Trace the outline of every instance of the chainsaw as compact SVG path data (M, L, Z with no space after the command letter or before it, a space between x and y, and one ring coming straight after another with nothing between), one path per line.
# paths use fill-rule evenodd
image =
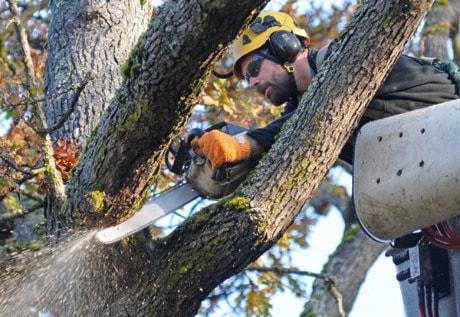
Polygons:
M161 218L174 212L199 197L204 198L219 199L233 192L245 179L250 171L257 164L257 160L253 159L244 160L236 163L226 164L215 170L211 170L211 163L205 156L196 154L191 147L191 142L194 138L214 129L220 129L231 135L245 134L246 130L240 126L224 122L220 122L204 130L195 128L190 131L186 138L179 136L172 141L166 156L166 167L172 172L180 176L185 175L185 182L176 185L156 197L149 199L139 211L135 213L132 217L117 225L100 230L96 235L101 242L107 244L113 243L131 235L151 225Z

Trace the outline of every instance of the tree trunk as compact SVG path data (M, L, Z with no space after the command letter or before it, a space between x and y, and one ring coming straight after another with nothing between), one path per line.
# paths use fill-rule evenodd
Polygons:
M323 269L322 274L330 277L331 281L327 281L323 279L316 279L313 285L313 291L304 311L301 316L309 316L308 313L313 312L318 316L342 316L350 312L361 285L369 269L383 250L387 248L386 244L378 243L372 240L361 230L357 231L358 227L350 230L344 237L342 242Z
M44 109L48 127L55 127L65 114L70 111L70 116L61 127L50 134L54 142L58 139L69 140L75 145L83 146L113 98L122 80L120 72L121 66L127 58L129 53L141 34L145 31L149 23L153 12L152 7L148 1L119 0L111 1L67 1L58 0L49 2L51 21L48 33L48 43L47 48L48 56L45 73L45 95L49 101L44 105ZM93 73L95 77L85 87L78 100L74 103L75 88L87 77L87 73Z
M270 248L286 230L338 156L340 150L352 132L365 108L433 1L407 0L363 3L340 40L326 67L321 70L296 113L287 124L273 148L263 159L248 182L235 194L185 220L183 224L165 238L152 241L142 233L111 246L105 246L88 239L67 247L62 259L69 262L52 261L63 271L54 270L52 274L69 283L61 293L49 283L45 286L52 293L41 292L40 306L61 315L104 316L191 316L196 315L201 302L214 287L243 268ZM173 4L168 2L152 23L130 60L128 76L98 127L69 185L67 211L79 219L95 217L91 212L111 210L116 215L115 203L121 205L119 217L126 214L125 210L135 197L147 191L149 180L158 167L167 142L186 118L206 72L221 50L234 36L255 7L263 2L205 1L200 2L180 1ZM8 312L9 305L2 303L2 310ZM95 198L103 196L102 204L95 202Z
M454 44L458 31L458 23L459 17L458 4L455 4L455 1L450 1L446 2L437 2L427 14L422 34L422 48L421 55L429 57L436 57L442 60L448 60L449 58L447 49L449 40L452 40ZM455 45L451 45L455 53L457 49L456 49Z
M127 58L131 48L148 26L152 13L152 6L147 2L142 5L142 1L87 1L50 1L50 13L52 17L48 33L48 56L45 73L45 95L48 101L43 107L48 127L52 129L51 135L53 143L60 139L68 141L77 149L84 146L88 138L113 98L121 82L120 66ZM47 194L44 213L47 220L47 232L49 236L58 237L73 223L71 217L61 212L63 202L52 188ZM93 77L79 95L77 90L89 76ZM120 34L124 34L121 41Z

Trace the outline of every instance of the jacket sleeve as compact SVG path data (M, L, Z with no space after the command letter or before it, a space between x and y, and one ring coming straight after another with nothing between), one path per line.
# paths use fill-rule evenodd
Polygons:
M286 114L262 128L252 129L248 131L247 135L259 142L267 152L269 150L275 141L277 136L281 130L283 124L292 116L293 112Z
M263 147L265 151L268 151L274 143L276 139L276 137L280 132L283 125L292 115L297 108L298 104L293 102L288 102L283 112L281 117L262 128L252 129L248 131L247 135L259 142Z

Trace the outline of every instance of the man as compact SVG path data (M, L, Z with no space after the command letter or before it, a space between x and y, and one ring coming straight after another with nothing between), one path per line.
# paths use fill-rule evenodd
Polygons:
M306 32L298 27L289 15L277 12L261 13L236 41L233 47L234 73L238 78L247 80L250 88L256 90L277 106L287 102L282 117L263 128L250 130L243 136L234 137L218 130L207 132L192 142L192 147L206 156L211 162L213 170L225 163L235 162L260 155L269 150L281 128L282 124L293 114L301 97L306 91L322 62L327 56L332 45L323 48L318 51L309 47L310 39ZM360 126L369 121L455 99L459 96L458 87L450 78L448 73L438 69L428 62L403 55L399 58L391 72L374 97L360 122ZM342 151L340 158L351 163L353 151L353 136Z

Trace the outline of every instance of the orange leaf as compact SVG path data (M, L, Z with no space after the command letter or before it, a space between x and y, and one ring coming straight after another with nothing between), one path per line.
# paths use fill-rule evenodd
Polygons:
M75 166L78 160L79 152L78 147L74 146L68 142L60 139L55 143L57 144L54 150L53 156L55 159L55 163L57 168L60 172L64 182L68 181L70 178L70 173L71 169Z

